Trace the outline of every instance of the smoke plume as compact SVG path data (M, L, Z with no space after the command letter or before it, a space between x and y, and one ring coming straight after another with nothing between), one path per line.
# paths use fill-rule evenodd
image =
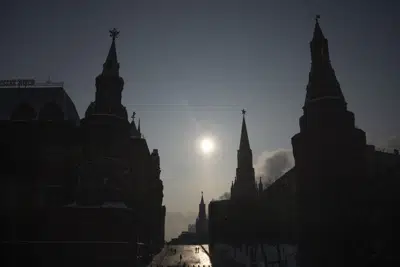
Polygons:
M230 199L230 193L229 192L225 192L225 193L221 195L218 199L219 200L225 200Z
M273 151L266 151L261 154L258 158L254 167L256 176L256 182L258 183L260 176L264 187L267 187L289 170L294 167L294 158L291 150L280 149ZM225 192L216 200L225 200L230 198L230 192Z
M294 158L291 150L281 149L273 151L266 151L261 154L258 158L255 165L256 180L258 181L259 177L261 177L262 182L264 186L268 186L272 184L275 180L279 178L285 173L289 170L294 167Z

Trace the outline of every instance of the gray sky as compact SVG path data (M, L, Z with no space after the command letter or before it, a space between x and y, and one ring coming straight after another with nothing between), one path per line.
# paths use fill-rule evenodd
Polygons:
M0 78L31 77L45 81L50 74L53 81L64 81L66 90L75 103L81 117L90 102L94 100L95 78L100 72L111 42L107 31L115 26L121 31L117 46L121 68L120 73L124 80L123 103L130 113L134 110L141 119L142 129L150 148L158 148L160 152L165 195L164 202L170 211L196 211L202 190L206 199L216 198L229 189L236 167L236 151L238 147L242 108L246 108L248 132L255 159L264 152L291 148L290 138L299 130L298 119L301 115L310 64L309 42L312 36L315 14L321 14L321 26L329 42L332 63L350 108L355 113L357 125L366 131L370 142L381 145L400 132L400 126L394 114L400 114L398 102L400 88L399 71L400 2L393 0L298 0L228 1L218 0L154 1L150 0L132 1L84 1L80 0L56 1L30 1L4 0L1 5L2 14L0 26L2 37L0 47ZM219 149L213 156L206 159L196 152L196 139L207 134L214 135Z

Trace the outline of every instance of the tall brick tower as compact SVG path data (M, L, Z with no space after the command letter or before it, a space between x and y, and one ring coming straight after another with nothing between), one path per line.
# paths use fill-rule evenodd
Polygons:
M324 36L320 27L317 16L313 37L310 43L311 53L311 67L303 112L300 121L300 132L291 138L295 160L297 180L297 207L299 214L299 265L303 267L344 266L359 266L358 250L360 246L360 228L357 213L360 209L360 189L363 182L366 178L366 165L365 160L366 138L365 132L355 127L355 121L354 114L347 109L347 104L329 58L328 41Z

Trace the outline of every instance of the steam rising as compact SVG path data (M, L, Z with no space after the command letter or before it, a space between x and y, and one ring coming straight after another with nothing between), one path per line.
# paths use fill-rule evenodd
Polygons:
M256 175L256 182L258 183L260 177L263 184L265 188L272 184L275 180L279 178L289 170L294 167L294 158L291 150L280 149L273 151L266 151L261 154L258 158L254 167ZM230 192L226 192L220 196L217 200L225 200L230 198Z
M229 192L225 192L223 195L218 198L218 200L225 200L230 199L230 193Z
M291 150L285 149L280 149L273 151L266 151L261 154L258 158L255 165L256 180L257 182L260 176L264 186L268 186L272 184L276 180L289 170L294 167L294 158Z

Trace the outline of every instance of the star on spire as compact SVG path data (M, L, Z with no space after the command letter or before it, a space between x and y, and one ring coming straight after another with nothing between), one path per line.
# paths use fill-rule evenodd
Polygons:
M319 24L320 15L316 15L315 18L315 25L313 37L315 39L325 39L325 38L322 32L321 28Z
M111 29L113 30L109 30L110 34L110 38L111 36L114 42L115 41L116 37L117 39L120 32L115 28Z
M119 76L119 64L117 59L117 55L115 41L119 34L119 31L115 28L113 28L113 29L109 31L110 35L111 38L112 36L112 42L105 62L103 65L103 74L106 74L112 76Z
M136 112L133 112L131 118L134 119L136 114Z
M242 120L242 126L240 140L239 149L250 150L250 146L249 141L246 124L245 118L246 110L244 109L242 109L242 113L243 117Z

